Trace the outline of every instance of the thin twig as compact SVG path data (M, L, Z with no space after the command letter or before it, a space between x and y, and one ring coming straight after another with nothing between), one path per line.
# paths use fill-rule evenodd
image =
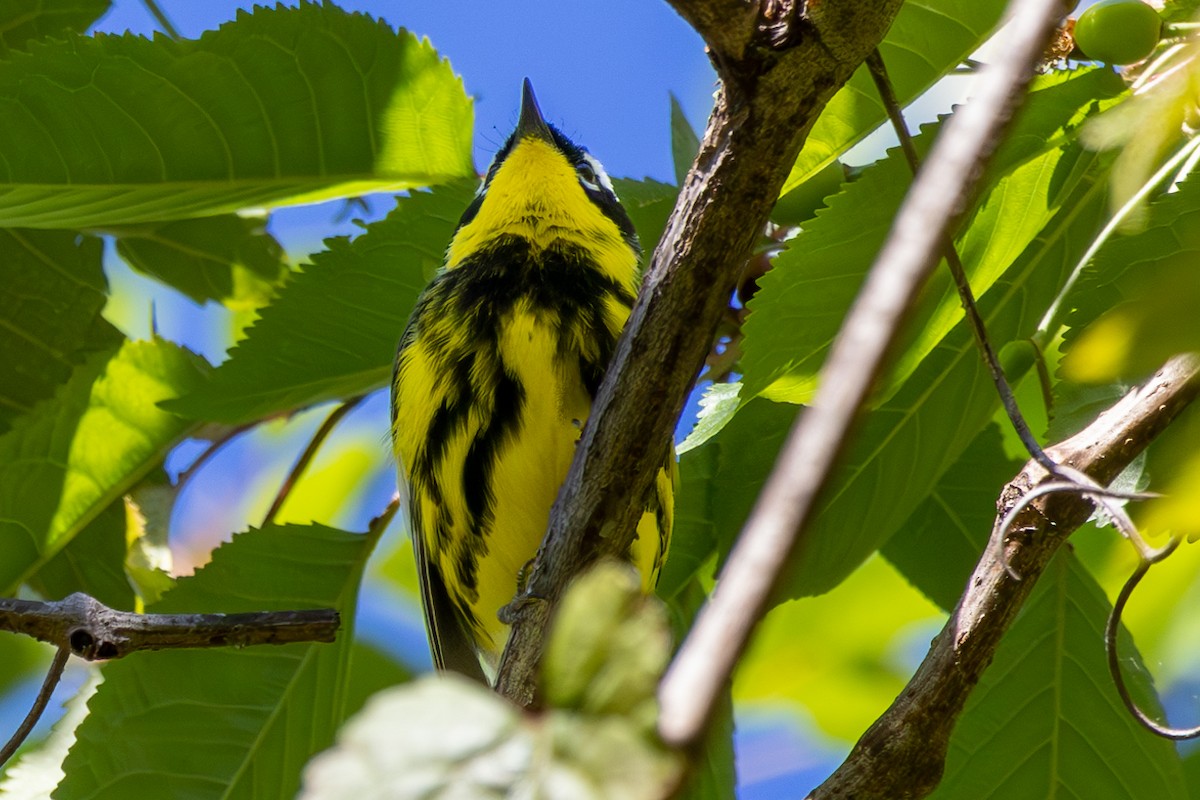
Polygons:
M281 485L280 489L263 519L262 528L272 523L298 481L310 464L320 447L343 417L360 404L365 396L361 395L343 402L332 411L314 434Z
M1013 114L1063 10L1062 0L1013 0L1008 13L1012 35L1007 56L981 71L978 94L948 123L898 213L892 229L841 329L825 365L813 404L799 418L721 574L719 586L702 610L660 686L660 735L670 744L686 747L700 740L715 704L764 612L784 567L796 557L795 545L812 514L815 503L848 439L848 432L883 366L884 359L921 287L939 260L947 238Z
M180 39L181 37L178 31L174 26L155 0L142 0L143 4L154 18L163 31L172 39Z
M75 593L60 601L48 602L18 599L0 599L0 629L26 635L52 644L86 660L105 660L119 658L138 651L177 648L241 647L264 644L283 644L301 642L333 642L340 624L340 615L334 609L324 609L226 614L140 614L115 610L85 594Z
M180 472L176 481L176 486L183 486L213 457L227 444L240 434L253 427L258 423L245 423L222 431L220 435L214 437L207 446L186 469Z
M1200 737L1200 726L1189 728L1175 728L1158 722L1146 713L1132 696L1124 680L1118 653L1118 635L1124 610L1133 592L1152 565L1166 558L1177 548L1182 539L1175 535L1165 546L1139 559L1139 563L1120 591L1108 619L1105 630L1105 643L1108 667L1121 699L1130 713L1139 723L1152 732L1164 738L1177 741Z
M28 713L18 728L0 751L0 768L4 765L15 753L31 732L43 714L53 693L59 682L70 654L70 650L61 646L55 654L42 685Z

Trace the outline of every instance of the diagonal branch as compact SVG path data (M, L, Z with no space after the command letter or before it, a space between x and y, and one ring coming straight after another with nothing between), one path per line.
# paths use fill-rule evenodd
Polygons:
M1001 522L1023 497L1054 478L1032 459L1001 493L993 534L954 612L932 644L929 653L897 700L866 732L837 771L810 795L811 800L913 798L926 797L940 780L951 733L965 702L993 657L1001 639L1033 589L1037 579L1069 535L1089 517L1093 504L1077 494L1058 494L1039 499L1020 512L1007 534ZM1171 360L1143 386L1129 393L1081 432L1046 451L1055 461L1070 466L1102 484L1110 483L1200 392L1200 358L1182 355Z
M737 277L762 232L777 195L818 113L883 37L900 6L900 0L832 0L804 5L777 1L744 5L756 11L752 18L729 0L679 0L674 6L706 36L721 82L702 145L652 260L643 288L601 387L569 473L552 513L549 531L529 579L527 594L509 608L512 630L497 680L497 690L524 707L535 702L537 664L551 608L571 578L601 555L624 553L629 547L688 392L704 360ZM737 8L733 19L725 19L725 12Z
M813 405L799 418L721 574L719 586L701 612L660 687L660 733L668 743L686 747L699 740L715 702L767 607L774 584L795 553L796 543L845 444L850 429L868 395L906 315L941 254L990 155L994 151L1039 61L1045 44L1065 9L1063 0L1011 0L1007 14L1012 30L1008 53L981 73L977 95L948 122L896 217L893 227L840 331L824 367Z

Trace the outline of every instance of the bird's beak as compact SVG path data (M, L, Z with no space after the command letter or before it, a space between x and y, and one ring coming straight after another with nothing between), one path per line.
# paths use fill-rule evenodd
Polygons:
M523 85L522 101L520 115L516 130L516 141L529 137L537 138L549 142L553 141L550 130L539 108L530 80L526 78Z

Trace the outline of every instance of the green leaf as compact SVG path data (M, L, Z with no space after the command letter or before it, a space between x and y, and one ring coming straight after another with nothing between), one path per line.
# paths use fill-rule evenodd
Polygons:
M428 185L471 174L472 107L458 78L426 41L360 14L348 14L331 4L304 3L298 7L256 8L196 40L103 35L38 44L0 65L0 154L0 225L46 228L86 228L186 218Z
M804 709L805 716L825 733L849 743L886 710L910 679L913 667L897 656L909 636L931 633L940 621L938 610L913 588L882 558L872 557L835 589L823 596L805 598L773 608L760 623L748 653L740 662L733 686L735 702L745 709L785 706Z
M333 399L361 394L384 385L389 377L398 342L416 298L442 264L444 253L458 220L474 193L474 182L461 181L429 192L419 192L403 199L385 219L368 225L365 233L352 240L343 237L327 240L327 250L314 254L268 307L206 384L165 408L194 418L231 423L244 422Z
M117 253L137 270L173 286L200 303L210 300L221 301L234 308L255 308L265 303L288 273L282 247L265 229L265 219L234 215L218 216L117 229Z
M954 608L989 538L996 515L996 502L1004 485L1018 474L1023 464L1005 456L999 429L989 425L970 444L955 463L943 474L935 487L881 549L882 553L910 583L946 611Z
M82 33L110 9L111 0L0 0L0 56L7 56L7 51L24 49L30 40L52 37L59 38L69 32Z
M1046 570L1020 616L1003 640L992 664L966 705L952 738L943 783L932 796L935 800L1001 798L1074 797L1092 800L1143 798L1187 798L1180 762L1174 744L1151 734L1134 721L1120 700L1107 670L1102 633L1110 605L1095 581L1068 553L1060 553ZM1123 645L1121 662L1127 679L1147 710L1155 707L1151 685L1140 656Z
M990 33L1006 4L997 0L910 0L904 4L879 48L901 105L910 102L972 54ZM863 65L832 99L816 122L781 192L785 195L835 160L840 155L886 120L886 114L867 67Z
M409 670L390 655L360 638L355 639L352 648L345 711L347 716L353 715L362 709L372 695L389 687L412 681L413 676Z
M295 797L302 767L310 756L331 743L346 701L356 595L363 568L375 539L318 525L288 526L251 530L215 551L211 563L180 582L149 610L158 613L227 613L333 607L341 613L342 626L336 643L165 651L137 654L105 666L105 681L90 705L90 711L63 766L67 776L55 793L55 798L208 797L238 798Z
M759 291L750 303L743 344L744 398L760 393L776 400L804 403L812 398L820 367L848 309L882 245L911 178L910 168L896 150L830 201L828 211L820 212L773 262L773 268L759 280ZM1010 266L1061 210L1069 210L1073 193L1097 158L1070 144L1083 119L1119 93L1122 85L1109 70L1097 69L1043 76L1036 83L1020 119L988 172L992 180L956 244L977 299L983 297L1007 276ZM961 305L946 268L937 269L924 289L880 397L889 397L962 318ZM930 132L917 139L919 153L929 147Z
M643 264L648 261L662 234L669 216L674 207L678 191L676 187L647 178L643 180L623 179L618 178L613 181L616 191L635 227L643 250Z
M0 588L9 595L72 540L81 530L153 468L194 425L160 408L157 403L199 385L206 367L202 359L167 341L126 342L115 355L102 354L81 365L59 394L22 419L0 441Z
M1194 177L1179 184L1176 191L1159 196L1148 208L1145 227L1133 235L1117 235L1107 241L1083 272L1076 288L1064 301L1071 310L1065 322L1072 329L1062 367L1069 377L1092 382L1146 376L1173 354L1200 349L1200 325L1193 310L1200 301L1200 283L1196 279L1196 261L1200 253L1200 179Z
M658 583L659 595L670 598L679 592L708 560L716 548L724 558L752 507L798 412L797 407L756 398L750 402L717 434L700 446L683 453L680 460L681 485L676 500L674 525L669 555Z
M676 185L681 187L699 150L700 142L697 135L685 116L677 97L672 93L670 97L671 140L672 156Z
M26 582L45 598L57 600L75 592L83 592L114 608L125 610L135 610L134 592L123 569L126 557L125 518L125 503L120 498L104 509L52 558L42 566Z
M848 451L826 489L797 558L792 563L782 591L789 598L828 591L889 538L916 509L992 417L998 402L995 388L964 325L960 324L917 368L910 379L891 398L865 415ZM993 343L1028 338L1036 328L1047 303L1058 290L1104 217L1106 185L1094 177L1085 181L1038 238L1014 262L994 289L979 300L980 311Z
M101 262L103 246L100 239L68 232L48 232L0 228L0 306L0 434L7 431L15 417L31 410L38 402L48 399L88 354L117 345L121 337L101 315L107 288Z

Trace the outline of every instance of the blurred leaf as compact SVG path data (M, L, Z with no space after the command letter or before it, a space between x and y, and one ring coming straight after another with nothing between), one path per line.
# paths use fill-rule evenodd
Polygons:
M126 556L125 523L125 505L119 498L107 506L64 547L29 578L27 583L44 597L55 600L61 599L74 592L83 592L112 607L123 610L135 610L134 594L123 569Z
M21 155L0 162L0 225L46 228L87 228L195 217L428 185L471 173L472 106L457 77L426 41L360 14L349 14L330 4L305 3L298 7L255 8L196 40L99 35L31 45L28 55L0 63L0 153Z
M99 238L64 232L0 229L0 307L0 434L6 432L16 417L31 410L39 402L49 398L88 354L117 345L121 335L101 316L107 285L101 263L103 245Z
M124 571L130 585L134 588L140 611L147 604L157 603L163 594L175 585L173 556L169 544L170 518L175 506L181 486L171 484L166 474L160 471L143 481L124 497L125 519L124 537L126 548Z
M613 180L616 191L635 226L643 252L643 265L647 264L662 234L669 216L674 207L678 192L678 188L648 178L640 181L636 180L619 178Z
M638 576L628 565L602 561L574 580L558 608L542 661L542 691L547 702L554 708L575 710L594 715L619 715L645 725L647 730L653 730L657 714L655 690L672 652L665 610L657 599L643 594Z
M1200 320L1195 312L1200 306L1200 269L1196 262L1180 263L1184 253L1172 248L1155 250L1163 260L1141 268L1140 285L1134 288L1131 299L1109 310L1092 323L1073 341L1062 362L1063 375L1073 381L1088 383L1142 379L1153 373L1171 356L1187 352L1200 352Z
M16 761L7 766L0 783L0 796L8 800L44 800L50 796L63 777L62 763L76 740L76 731L88 714L88 703L102 682L101 669L96 665L82 665L77 663L73 666L87 671L88 677L74 694L65 701L65 713L54 725L50 735L35 747L21 752Z
M1006 4L997 0L910 0L904 4L879 48L900 103L907 104L966 59L982 44L998 21ZM781 192L785 195L825 167L886 120L886 114L867 67L862 66L828 104L814 126Z
M680 762L630 721L618 715L593 716L553 709L535 717L524 717L519 710L484 687L451 674L427 677L377 694L338 734L338 745L314 758L305 771L301 800L329 800L376 796L384 786L389 800L451 800L455 798L499 799L509 797L544 797L559 800L595 800L599 798L654 800L663 797L678 773Z
M685 116L677 97L672 93L670 97L671 143L674 172L677 186L682 187L700 146L699 138Z
M1011 460L1005 455L998 428L988 425L968 446L956 462L943 474L935 487L881 549L881 553L910 583L943 609L949 612L956 605L989 538L996 516L996 504L1003 487L1019 473L1024 463Z
M352 645L345 711L347 717L357 713L364 707L371 695L390 687L409 682L413 677L409 670L391 656L370 643L357 638Z
M210 299L223 302L232 308L254 308L265 304L288 274L281 245L265 230L265 219L232 215L225 215L122 228L117 231L117 253L134 268L178 289L200 304Z
M207 367L201 358L169 342L157 339L143 342L126 342L114 355L102 354L81 365L56 397L22 419L0 441L0 592L8 595L71 541L84 527L140 480L193 425L161 409L157 403L198 386Z
M1183 44L1169 61L1158 66L1158 73L1124 103L1089 122L1084 131L1083 140L1088 147L1097 150L1119 149L1111 181L1111 207L1115 211L1123 206L1140 190L1169 154L1191 134L1200 97L1200 45L1186 38ZM1122 228L1135 231L1145 219L1145 204L1143 203L1124 219Z
M778 605L766 616L736 674L733 699L739 704L759 703L803 706L823 732L852 743L888 706L906 684L913 666L900 658L906 633L927 630L919 625L938 621L939 611L910 586L882 559L872 558L829 594Z
M992 798L1078 797L1093 800L1141 798L1187 798L1179 758L1173 743L1152 735L1135 722L1119 699L1107 670L1102 633L1110 606L1094 579L1065 551L1049 565L971 697L952 736L944 779L932 797L938 800ZM1157 708L1149 677L1140 658L1126 640L1121 649L1124 675L1145 709Z
M56 648L22 635L5 635L0 638L0 696L6 695L23 682L43 679Z
M417 296L443 262L444 253L458 220L473 195L475 182L460 181L430 192L419 192L402 199L386 218L367 226L365 232L352 240L344 236L326 241L327 250L314 254L268 307L205 385L164 407L194 418L231 423L249 421L333 399L353 396L383 386L389 378L398 341Z
M373 537L314 526L274 526L241 534L214 552L211 563L179 583L149 610L158 613L225 613L334 607L342 614L342 626L335 644L298 644L237 649L172 650L137 654L105 666L105 679L64 765L67 776L54 798L209 797L239 798L294 797L302 768L308 757L331 743L346 703L356 595L363 567L374 543Z
M605 561L574 581L558 610L543 661L543 694L551 708L530 717L485 688L447 673L376 694L339 734L337 746L314 759L306 770L302 799L318 800L368 794L385 785L389 799L551 797L561 800L609 797L659 799L678 777L681 760L657 742L655 691L671 650L665 614L659 601L645 596L633 571L625 564Z
M758 281L760 289L750 304L743 345L744 399L760 393L774 400L803 403L810 401L831 343L891 227L892 219L911 181L911 171L897 149L833 198L774 261L772 269ZM976 297L984 299L994 286L1010 292L1018 258L1037 238L1053 231L1054 220L1070 220L1076 189L1091 178L1097 158L1072 145L1075 131L1090 112L1109 103L1124 85L1109 70L1095 69L1039 77L1017 123L988 171L992 180L957 240L957 247ZM881 399L890 396L963 318L961 305L947 269L938 268L927 283L896 353L895 363L879 391ZM926 150L934 132L929 129L917 139L918 152Z
M701 755L693 760L685 783L676 796L681 800L726 800L737 796L737 776L734 743L734 713L732 700L728 688L722 695L707 728L706 739L702 746Z
M52 37L60 38L69 32L83 33L110 8L111 0L0 0L0 56L8 56L7 50L23 50L30 40Z

